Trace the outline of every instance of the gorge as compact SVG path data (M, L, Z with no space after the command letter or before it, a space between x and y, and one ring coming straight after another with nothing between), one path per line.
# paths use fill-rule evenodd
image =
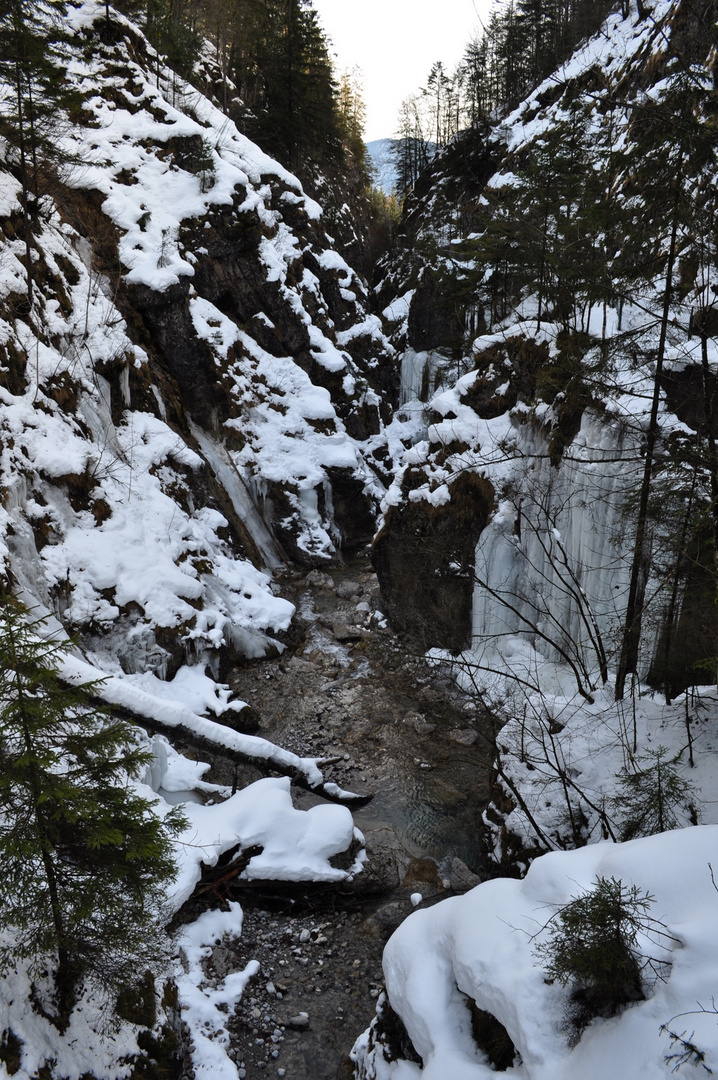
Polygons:
M607 1075L656 1078L718 1062L711 855L715 845L717 507L715 280L715 8L671 0L594 11L546 78L536 73L445 140L406 193L395 235L381 246L335 177L311 171L263 105L253 112L230 79L217 32L181 76L151 18L86 0L60 5L17 1L21 27L44 41L64 94L41 68L13 84L10 63L20 30L5 17L0 179L0 565L3 611L23 610L64 686L85 687L106 720L129 721L147 763L124 782L164 821L181 805L185 821L172 842L178 871L156 916L165 953L133 958L137 986L110 991L100 964L77 975L71 1008L58 1009L52 955L31 964L12 919L1 929L0 1063L17 1080L117 1080L136 1076L239 1080L273 1074L303 1080L479 1080L501 1070L526 1080L604 1080ZM590 975L552 976L536 939L611 881L638 929L619 938L638 975L630 995L598 1003ZM25 759L8 734L15 695L1 690L3 774ZM37 874L52 856L70 873L73 846L65 838L44 847ZM245 128L306 174L302 180L245 133ZM3 794L3 829L13 820L13 801ZM33 115L32 90L53 109ZM254 86L246 56L235 73ZM3 672L25 671L3 653ZM81 723L73 735L83 765Z

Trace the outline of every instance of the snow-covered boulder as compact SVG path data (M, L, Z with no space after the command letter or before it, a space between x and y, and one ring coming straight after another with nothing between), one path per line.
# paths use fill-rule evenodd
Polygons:
M705 1057L685 1056L688 1073L718 1068L718 1017L715 1006L718 947L714 930L718 899L711 866L718 841L718 826L689 828L622 844L598 844L570 852L552 853L534 861L524 880L498 879L483 883L470 892L411 914L388 942L383 958L388 998L406 1031L397 1034L397 1026L377 1021L358 1041L352 1054L361 1080L486 1080L497 1075L471 1032L474 1007L492 1015L505 1029L515 1049L515 1058L504 1074L524 1080L607 1080L608 1076L666 1080L687 1048L671 1038L680 1035ZM594 1019L578 1036L570 1021L572 988L547 979L535 950L549 920L563 906L592 889L599 877L620 881L652 896L649 914L658 924L660 936L639 937L638 950L660 962L661 978L647 978L644 998L609 1019Z

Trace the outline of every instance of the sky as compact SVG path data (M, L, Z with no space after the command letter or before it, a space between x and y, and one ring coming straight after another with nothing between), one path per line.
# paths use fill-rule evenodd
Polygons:
M441 60L450 71L462 57L466 45L478 29L480 15L486 22L491 0L362 0L358 3L347 0L312 0L323 28L331 41L330 50L339 74L356 66L362 70L367 117L366 141L395 136L401 101L424 86L433 62Z

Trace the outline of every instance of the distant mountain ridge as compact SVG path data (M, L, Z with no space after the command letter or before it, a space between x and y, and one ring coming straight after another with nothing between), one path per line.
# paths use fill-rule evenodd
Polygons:
M398 139L390 138L369 141L366 146L369 157L374 170L373 182L375 186L389 196L396 189L398 181L398 171L396 151Z

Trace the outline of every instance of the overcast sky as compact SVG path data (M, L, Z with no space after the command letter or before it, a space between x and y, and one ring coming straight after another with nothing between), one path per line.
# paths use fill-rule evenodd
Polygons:
M312 0L322 25L331 41L330 49L339 73L358 65L363 73L365 103L367 108L366 141L392 136L396 133L397 119L402 100L418 90L424 83L433 63L441 59L450 71L461 58L467 43L479 27L479 15L486 20L491 0Z

